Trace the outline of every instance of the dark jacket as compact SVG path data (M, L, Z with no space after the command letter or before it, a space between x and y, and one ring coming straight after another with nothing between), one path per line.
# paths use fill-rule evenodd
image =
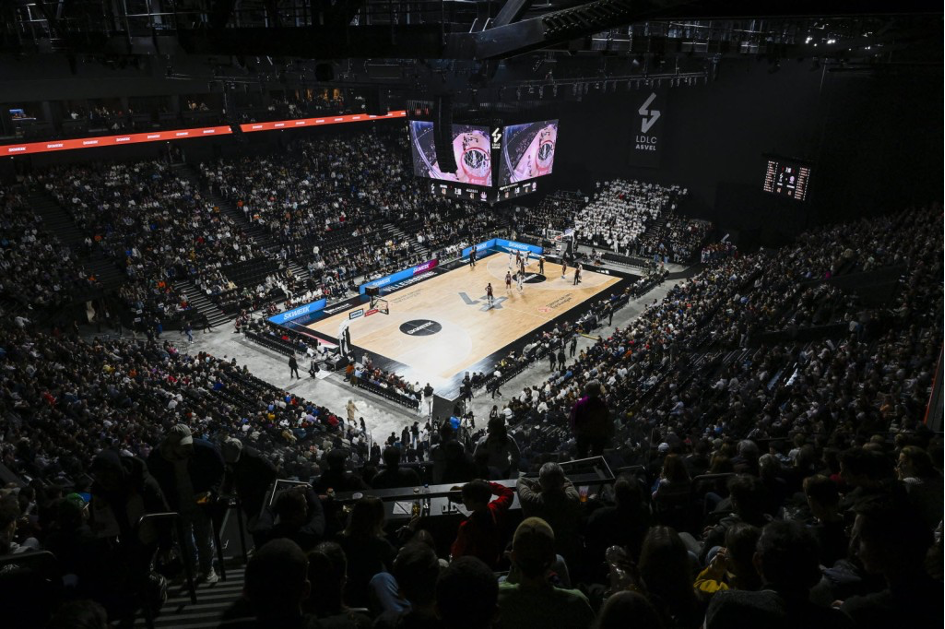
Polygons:
M589 437L608 437L612 435L614 430L613 421L610 416L606 402L600 398L595 398L588 396L584 396L574 404L570 417L571 427L575 435L583 435Z
M399 467L395 469L387 468L378 473L371 481L372 488L377 489L390 489L402 487L415 487L420 485L420 478L416 470L409 468Z
M193 455L188 462L188 470L195 495L200 493L209 492L213 497L220 494L224 477L224 462L222 456L216 447L208 441L201 439L194 439L193 448ZM161 453L161 448L154 448L148 460L148 467L163 491L172 510L178 511L180 507L173 462L166 459Z
M90 506L90 528L99 537L118 537L126 541L135 539L132 533L140 517L149 513L159 513L167 511L167 503L159 483L149 472L148 466L140 458L123 456L112 450L104 450L95 457L91 468L111 471L118 480L118 487L108 490L96 482L91 487L92 502ZM149 544L159 538L163 547L169 547L169 528L165 525L144 527L140 532L139 539L142 543Z
M282 538L290 539L295 542L306 552L312 550L323 538L326 527L326 516L321 502L313 489L308 488L305 495L307 508L307 518L304 524L296 529L289 528L284 523L279 522L273 508L267 506L260 516L254 533L267 540Z
M277 477L278 473L274 465L256 450L250 447L243 447L238 462L227 465L227 473L225 486L228 490L235 489L241 500L243 512L250 518L258 516L270 486Z

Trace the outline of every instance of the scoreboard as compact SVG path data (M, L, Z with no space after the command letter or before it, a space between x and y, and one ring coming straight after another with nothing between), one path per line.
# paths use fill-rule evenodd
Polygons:
M801 202L807 199L811 170L810 166L797 160L773 156L766 156L767 162L764 183L764 192L795 199Z

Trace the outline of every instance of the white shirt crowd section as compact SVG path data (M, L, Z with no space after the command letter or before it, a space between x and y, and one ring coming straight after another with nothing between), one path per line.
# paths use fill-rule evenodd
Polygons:
M664 213L676 209L676 199L688 191L678 186L664 186L632 180L617 179L603 183L598 182L593 198L575 217L576 232L580 241L589 242L617 251L625 251L634 245L640 235Z

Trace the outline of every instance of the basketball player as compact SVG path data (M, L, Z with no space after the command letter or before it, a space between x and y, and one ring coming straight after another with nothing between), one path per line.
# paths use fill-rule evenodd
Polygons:
M538 259L539 265L539 274L545 275L544 274L544 265L545 259L544 254L540 255Z
M517 275L517 281L518 289L521 293L523 290L523 285L525 274L524 265L519 271Z
M573 285L578 285L580 282L580 275L582 267L581 263L578 263L573 273L574 277L573 281Z
M505 279L505 281L507 292L511 290L512 279L511 272L509 271L508 270Z
M522 262L521 253L517 250L516 249L515 256L515 264L516 268L520 267Z
M469 263L472 268L475 268L476 264L476 260L477 254L476 247L474 244L469 255Z
M514 258L513 251L510 247L509 252L509 258L508 269L511 270Z
M493 288L490 281L487 285L486 290L487 299L490 309L493 305L494 301Z
M562 279L566 279L567 263L566 259L562 257Z

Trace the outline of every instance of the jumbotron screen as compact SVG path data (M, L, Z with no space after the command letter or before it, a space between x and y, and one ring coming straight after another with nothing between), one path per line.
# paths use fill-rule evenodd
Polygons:
M499 186L502 187L547 175L552 173L558 129L558 120L549 120L508 126L504 127L499 170Z
M452 125L452 146L457 168L455 173L442 171L437 161L434 138L434 123L429 121L411 120L409 124L410 137L415 176L485 187L493 187L490 141L490 130L486 127L458 124Z
M810 167L795 160L773 156L767 156L767 165L764 183L764 191L770 193L795 199L801 201L805 201L808 191L809 181L811 173Z

